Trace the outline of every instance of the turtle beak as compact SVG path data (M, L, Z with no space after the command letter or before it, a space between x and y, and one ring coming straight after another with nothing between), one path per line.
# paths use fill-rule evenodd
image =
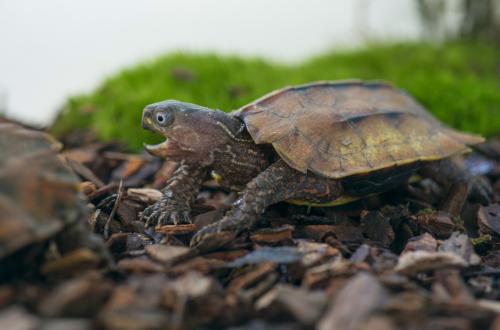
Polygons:
M156 145L143 144L146 151L152 155L158 157L162 158L166 158L167 156L167 149L168 151L167 141L164 142Z
M143 129L148 130L153 132L157 132L154 129L154 123L152 117L152 111L146 107L143 112L141 125Z
M143 118L142 123L142 127L143 129L152 131L152 129L150 128L153 124L153 123L150 117L145 117L147 118Z
M141 125L143 129L150 131L154 133L158 133L157 129L155 128L155 124L153 120L153 109L146 107L143 112ZM155 145L143 144L147 152L154 156L162 158L166 158L167 142L168 141Z

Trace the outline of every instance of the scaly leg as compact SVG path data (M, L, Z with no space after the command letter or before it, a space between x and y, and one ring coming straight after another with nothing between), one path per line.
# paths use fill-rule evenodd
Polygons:
M221 220L203 228L195 234L191 241L191 246L199 246L212 235L222 232L230 232L235 236L243 231L254 227L267 206L282 201L290 199L304 199L319 202L330 201L342 195L343 191L342 184L338 181L327 179L310 174L306 175L299 172L291 168L282 160L278 160L255 178L248 183L240 198L234 203L232 207Z
M424 175L428 176L440 184L448 189L448 193L445 199L442 203L442 208L452 213L459 214L467 196L484 204L488 204L491 200L493 193L492 189L487 181L480 177L473 176L460 164L458 159L449 158L451 159L444 159L440 161L427 164L422 171Z
M163 196L159 201L148 207L142 212L141 217L146 226L156 225L157 226L171 224L186 224L191 223L190 214L192 204L200 188L207 170L202 168L181 163L181 164L168 181L166 187L162 190Z

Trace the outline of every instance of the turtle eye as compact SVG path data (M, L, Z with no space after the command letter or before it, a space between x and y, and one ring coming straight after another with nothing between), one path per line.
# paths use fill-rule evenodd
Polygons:
M156 115L156 121L159 125L164 126L165 126L168 124L169 124L171 118L170 118L171 116L166 113L162 112L158 112Z

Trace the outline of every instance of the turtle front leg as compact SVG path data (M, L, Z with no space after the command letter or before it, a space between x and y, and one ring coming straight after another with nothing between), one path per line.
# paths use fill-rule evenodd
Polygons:
M305 175L291 168L282 160L278 160L255 178L248 183L240 198L234 204L221 220L205 227L198 231L191 240L191 246L203 249L213 249L221 246L209 238L223 232L230 233L234 239L242 231L248 230L255 226L267 206L290 199L304 199L319 202L330 201L342 195L343 189L339 181L323 178L313 175ZM229 240L225 239L222 245Z
M206 173L206 169L182 163L167 182L166 187L162 190L163 196L159 201L145 209L141 214L141 218L145 223L146 227L151 226L158 226L172 224L187 224L191 223L190 215L191 207L200 188L203 180Z

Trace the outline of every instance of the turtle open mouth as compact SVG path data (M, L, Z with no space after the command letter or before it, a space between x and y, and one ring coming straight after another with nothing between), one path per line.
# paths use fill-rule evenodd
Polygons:
M147 152L154 156L162 158L167 158L173 156L175 156L178 152L182 150L182 149L177 141L169 137L164 142L157 144L154 145L144 144L144 148L145 148Z
M144 144L144 148L145 148L147 152L154 156L160 157L164 157L165 155L165 153L168 148L168 144L167 142L168 140L165 141L159 144L153 145L148 144Z

